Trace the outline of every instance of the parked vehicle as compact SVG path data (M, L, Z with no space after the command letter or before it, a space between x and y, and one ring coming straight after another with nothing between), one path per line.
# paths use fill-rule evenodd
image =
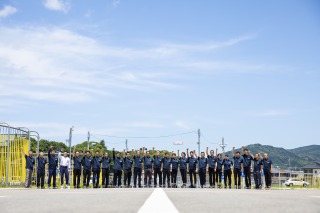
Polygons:
M296 179L289 179L285 181L285 185L288 186L292 187L293 186L301 186L306 187L310 184L307 182L302 180Z

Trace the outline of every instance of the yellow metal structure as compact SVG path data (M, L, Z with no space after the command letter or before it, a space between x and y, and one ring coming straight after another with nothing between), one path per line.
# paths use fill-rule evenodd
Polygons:
M26 164L25 157L21 153L21 146L25 153L28 154L29 141L28 139L19 135L10 135L10 146L9 150L7 143L8 135L6 134L0 134L0 172L1 178L0 183L3 185L6 181L7 164L9 165L8 170L8 179L9 185L19 185L25 181L26 175L26 168L25 170ZM7 157L8 152L9 151L9 158Z

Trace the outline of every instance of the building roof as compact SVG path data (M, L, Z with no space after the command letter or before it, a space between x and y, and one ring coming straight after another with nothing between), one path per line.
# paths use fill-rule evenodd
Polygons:
M307 166L306 164L303 168L302 166L302 169L320 169L320 164L309 164Z

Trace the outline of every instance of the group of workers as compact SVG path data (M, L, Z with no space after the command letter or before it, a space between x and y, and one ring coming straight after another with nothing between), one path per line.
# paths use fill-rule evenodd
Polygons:
M179 149L177 154L172 152L165 152L164 156L153 148L151 156L150 150L145 152L145 147L141 150L119 153L112 149L112 158L109 157L108 152L103 150L92 153L88 150L83 150L83 157L74 147L72 156L73 164L73 184L74 188L80 188L80 178L83 174L83 188L90 188L90 178L92 173L92 177L93 188L100 188L99 183L100 174L102 171L102 187L109 188L110 165L113 160L113 187L122 187L122 174L124 174L124 187L131 188L131 180L133 171L133 188L142 187L141 180L143 170L144 176L144 187L151 187L153 173L153 187L168 187L177 188L177 175L179 170L182 178L182 188L187 188L187 174L189 174L190 180L189 188L196 188L197 178L197 172L200 180L200 187L205 189L206 185L207 173L209 174L209 188L222 188L222 173L224 176L224 188L231 188L231 176L233 171L234 177L234 188L241 189L241 175L243 171L245 178L245 188L251 189L251 173L253 173L256 190L262 188L261 179L262 169L264 173L266 188L271 188L271 179L272 161L266 152L262 157L259 152L254 155L247 149L242 146L242 157L239 151L235 152L235 146L232 150L232 161L227 154L219 154L216 148L216 154L213 149L208 153L208 148L198 156L196 152L188 149L180 154ZM66 181L66 188L70 188L69 175L69 171L71 167L71 160L63 148L56 156L54 148L50 146L47 159L46 159L43 152L36 153L37 159L37 179L36 184L38 188L44 189L45 170L48 166L48 188L52 187L57 189L56 180L56 173L59 167L61 179L61 188L64 188L64 177ZM26 159L26 176L25 187L30 188L33 169L35 161L32 150L26 155L21 147L22 154Z

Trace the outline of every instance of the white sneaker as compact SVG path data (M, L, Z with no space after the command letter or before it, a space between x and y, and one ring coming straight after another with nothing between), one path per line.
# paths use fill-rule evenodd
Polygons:
M68 185L67 184L66 189L70 189L70 186Z
M62 185L60 189L64 189L64 187Z

